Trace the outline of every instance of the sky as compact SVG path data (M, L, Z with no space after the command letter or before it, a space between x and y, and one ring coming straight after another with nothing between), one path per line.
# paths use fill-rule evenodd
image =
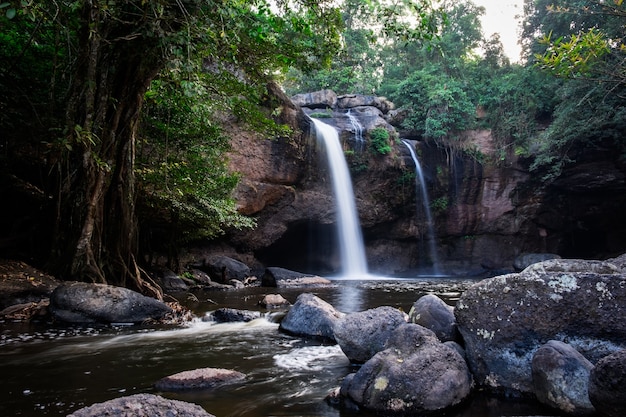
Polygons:
M489 39L493 33L499 33L504 49L505 54L513 62L519 61L520 57L521 47L517 44L520 30L519 24L520 20L515 18L516 15L522 15L523 11L523 0L472 0L476 5L485 7L486 12L481 21L485 38Z

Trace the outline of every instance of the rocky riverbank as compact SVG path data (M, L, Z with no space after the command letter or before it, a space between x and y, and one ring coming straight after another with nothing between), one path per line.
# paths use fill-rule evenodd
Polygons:
M475 390L536 399L557 412L566 414L611 417L626 415L626 402L622 388L626 382L626 309L626 254L607 261L552 259L532 264L520 272L481 280L465 290L455 306L447 305L432 294L417 299L408 314L392 307L384 306L346 314L312 293L314 287L301 286L300 296L293 305L284 304L285 316L281 317L280 330L298 337L319 339L335 344L359 370L347 376L328 400L339 407L359 408L384 413L405 413L444 412L465 402ZM56 320L117 321L143 322L148 319L157 320L170 313L170 307L158 301L121 289L104 288L96 284L61 283L23 263L4 261L0 270L4 301L9 294L14 294L14 301L30 301L3 308L5 318L20 305L44 306L50 296L48 311ZM272 277L276 292L292 287L279 285L281 279L300 279L294 271L274 270ZM220 316L220 322L244 320L249 316L242 310ZM125 306L125 299L132 300L132 316L118 316L116 308ZM106 312L105 316L89 312L94 306ZM222 276L234 275L228 268L221 268ZM236 291L244 282L227 287ZM310 277L318 286L322 277ZM243 274L240 279L251 281L251 277ZM198 371L190 370L196 380Z

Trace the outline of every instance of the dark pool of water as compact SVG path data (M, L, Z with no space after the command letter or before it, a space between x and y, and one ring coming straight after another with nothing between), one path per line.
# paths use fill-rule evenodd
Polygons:
M247 323L219 324L198 320L183 328L146 328L139 326L109 326L97 327L52 325L48 323L31 324L0 322L0 416L52 416L65 415L79 408L118 397L140 393L156 393L168 398L184 400L199 404L209 412L219 417L316 416L328 417L351 416L374 416L365 412L339 410L327 404L324 399L329 391L340 384L345 375L355 370L338 347L286 335L278 331L279 325L263 318ZM434 279L339 281L329 288L278 290L258 287L227 291L203 291L194 293L198 300L183 301L199 316L221 307L260 310L258 303L266 293L279 293L293 303L301 292L312 292L344 312L352 312L383 305L390 305L408 312L413 302L426 293L436 293L452 305L473 280ZM235 369L248 375L245 383L209 392L183 393L159 393L152 387L155 381L170 374L201 367L215 367ZM538 415L554 415L534 403L496 398L478 393L460 408L446 413L446 417L484 417Z

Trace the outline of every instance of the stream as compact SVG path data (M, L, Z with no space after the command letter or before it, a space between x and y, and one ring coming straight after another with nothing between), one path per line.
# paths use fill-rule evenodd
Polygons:
M278 331L275 315L269 314L265 317L246 323L217 323L198 319L183 327L152 327L119 325L103 326L66 326L57 324L0 322L0 416L64 416L79 408L118 397L141 393L156 393L168 398L196 403L218 417L317 416L325 417L356 416L374 417L369 412L338 410L325 402L327 392L340 385L345 375L358 369L349 363L339 347L287 335ZM312 292L342 311L348 313L384 305L394 306L408 312L415 301L424 294L434 293L453 305L464 289L476 281L469 279L422 278L399 280L334 281L332 287L285 289L253 287L236 290L195 292L198 301L182 301L199 316L223 307L261 311L258 303L265 294L279 293L293 303L301 292ZM211 391L174 393L156 391L152 386L158 379L178 372L205 367L228 368L245 373L248 377L244 383ZM492 397L479 392L459 408L445 412L446 417L484 417L538 415L554 415L533 402Z

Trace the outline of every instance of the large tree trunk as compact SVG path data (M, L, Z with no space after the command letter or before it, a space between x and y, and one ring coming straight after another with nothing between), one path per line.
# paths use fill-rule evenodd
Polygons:
M164 63L162 48L158 38L147 36L146 27L155 25L148 11L142 15L136 6L120 6L114 12L101 8L98 0L84 1L77 65L67 108L68 150L67 159L60 164L60 187L57 218L57 230L52 259L52 263L62 278L107 283L135 288L145 293L160 295L160 289L149 281L137 263L137 222L135 212L135 178L134 174L135 144L139 115L145 91Z

